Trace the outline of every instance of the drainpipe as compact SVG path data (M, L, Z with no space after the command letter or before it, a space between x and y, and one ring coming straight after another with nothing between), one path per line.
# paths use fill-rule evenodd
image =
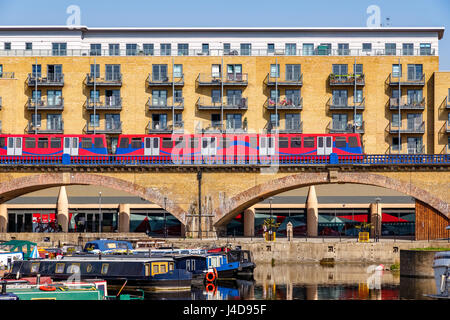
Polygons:
M201 169L197 172L198 188L198 201L199 223L198 227L199 233L198 232L199 238L200 239L202 239L202 226L201 222L202 222L201 218L202 212L201 191L201 187L202 173Z

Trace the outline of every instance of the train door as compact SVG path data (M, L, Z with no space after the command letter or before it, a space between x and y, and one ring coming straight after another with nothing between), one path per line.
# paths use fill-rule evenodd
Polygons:
M79 147L79 138L77 137L64 137L64 154L68 154L72 156L76 156L78 155Z
M216 138L214 137L202 137L202 145L201 152L202 156L214 156L216 155L217 147Z
M144 155L159 155L160 148L159 145L159 138L157 137L145 137L144 140Z
M275 155L275 137L271 136L266 136L264 137L260 137L259 152L260 155L265 156L271 156Z
M7 155L22 155L22 137L8 137L7 148Z
M319 136L317 139L317 155L328 155L332 153L333 152L332 143L332 136Z

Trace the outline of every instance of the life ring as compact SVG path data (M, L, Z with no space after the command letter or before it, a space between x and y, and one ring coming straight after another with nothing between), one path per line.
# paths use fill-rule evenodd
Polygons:
M206 276L206 280L209 282L213 282L216 278L216 274L212 271L208 271L210 272L207 272Z
M215 292L216 288L214 284L213 283L209 283L205 286L207 287L205 288L207 293L214 292Z
M40 286L39 289L43 291L55 291L56 289L55 287L49 286Z

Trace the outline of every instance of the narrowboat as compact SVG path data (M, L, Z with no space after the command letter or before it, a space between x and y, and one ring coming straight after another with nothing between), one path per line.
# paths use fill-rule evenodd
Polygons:
M251 250L243 250L238 248L227 251L227 258L230 263L235 262L239 262L239 268L236 274L239 277L243 277L247 278L253 276L253 272L256 265L253 261L253 256Z
M60 280L75 279L80 280L96 278L100 278L106 280L110 288L121 287L126 282L126 289L141 288L148 290L164 291L169 290L189 290L191 285L192 273L184 269L176 268L175 260L171 257L136 257L125 255L87 255L81 256L65 256L58 260L52 259L41 259L26 261L18 261L14 262L11 272L5 275L5 278L13 278L18 275L23 276L35 276L39 274L42 276L49 276L55 280Z

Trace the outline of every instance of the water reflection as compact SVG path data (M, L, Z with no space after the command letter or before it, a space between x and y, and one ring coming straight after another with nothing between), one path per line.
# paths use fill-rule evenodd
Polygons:
M146 292L145 298L153 300L167 299L186 300L312 300L397 300L402 299L425 300L429 299L423 294L435 293L434 279L417 279L400 277L398 273L387 271L377 265L344 265L338 264L331 267L325 267L315 264L302 264L300 265L281 265L277 266L265 265L258 265L254 272L254 280L221 281L213 285L192 287L191 291L163 293Z

